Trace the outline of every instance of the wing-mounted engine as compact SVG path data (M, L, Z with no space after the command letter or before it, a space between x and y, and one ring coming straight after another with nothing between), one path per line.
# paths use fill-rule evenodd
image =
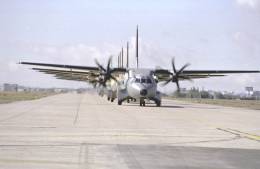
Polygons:
M172 65L173 73L171 72L168 73L171 75L169 79L164 82L163 85L164 86L171 82L176 83L177 89L179 92L180 90L179 79L191 80L191 78L190 77L185 75L184 73L183 75L183 71L191 64L188 63L183 66L182 67L181 69L177 70L176 70L174 58L172 58Z

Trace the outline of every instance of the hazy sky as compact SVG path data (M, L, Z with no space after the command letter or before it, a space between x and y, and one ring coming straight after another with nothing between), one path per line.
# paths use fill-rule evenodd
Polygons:
M220 0L216 1L208 0L162 0L158 1L144 0L133 0L129 1L117 0L95 0L91 1L85 0L46 0L42 1L28 0L0 0L0 83L18 83L24 85L47 87L72 87L83 86L83 83L57 80L50 76L30 70L28 66L15 64L20 61L27 61L82 65L94 66L94 57L104 64L110 55L117 55L122 45L126 46L126 41L130 41L130 52L131 66L135 66L134 47L134 41L136 25L139 24L140 46L140 65L149 68L160 66L164 68L172 68L170 63L172 56L176 58L177 66L180 67L187 62L191 63L190 69L260 69L260 0ZM208 89L241 91L246 86L253 86L260 91L260 75L250 75L234 75L226 77L197 80L193 83L187 82L181 82L182 87L198 86ZM167 91L176 87L169 85Z

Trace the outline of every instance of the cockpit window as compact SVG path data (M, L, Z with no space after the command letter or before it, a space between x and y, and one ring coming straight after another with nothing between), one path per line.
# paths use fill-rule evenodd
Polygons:
M136 78L135 82L138 83L142 82L141 81L140 78Z
M135 83L144 83L151 84L152 82L153 81L149 78L136 78L135 81Z
M147 81L148 84L151 84L152 82L150 78L148 78Z

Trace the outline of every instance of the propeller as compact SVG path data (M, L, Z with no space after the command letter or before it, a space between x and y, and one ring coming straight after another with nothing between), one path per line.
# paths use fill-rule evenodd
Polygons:
M99 84L99 82L97 81L91 81L90 83L92 84L95 89Z
M182 72L183 74L184 69L186 69L190 64L188 63L181 67L182 68L177 71L175 65L175 61L173 57L172 59L172 65L173 73L169 73L171 74L171 78L170 78L162 84L164 85L164 86L171 82L177 83L176 84L178 92L180 91L179 79L191 80L192 79L188 76L183 75Z
M114 69L111 69L110 64L111 66L112 57L110 57L107 64L107 66L105 69L97 60L96 58L95 61L95 62L100 70L100 74L101 76L98 81L99 84L105 87L106 87L106 82L111 79L115 80L117 83L117 79L113 76L112 75L113 71L114 73Z

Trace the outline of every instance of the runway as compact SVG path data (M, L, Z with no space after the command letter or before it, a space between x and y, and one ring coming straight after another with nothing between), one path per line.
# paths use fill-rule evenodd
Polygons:
M110 102L94 93L77 94L73 93L67 93L32 101L24 101L0 105L0 168L10 169L51 168L66 168L75 169L82 168L141 169L176 168L180 169L201 168L205 169L260 168L260 110L254 110L188 103L163 99L161 107L157 107L153 104L149 104L145 107L139 107L139 104L133 103L129 104L125 103L121 106Z

